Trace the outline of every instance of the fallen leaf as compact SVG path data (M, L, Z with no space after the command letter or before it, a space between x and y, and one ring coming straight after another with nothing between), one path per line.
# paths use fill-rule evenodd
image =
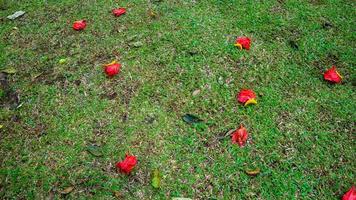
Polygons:
M59 60L59 64L65 64L67 61L67 59L63 58Z
M0 129L3 128L3 125L0 124Z
M155 169L153 173L152 184L153 187L155 188L159 188L160 186L161 178L160 173L158 169Z
M185 114L182 118L186 123L193 124L202 122L204 120L199 119L198 117L191 114Z
M75 187L71 186L66 188L63 190L59 192L62 194L67 194L71 193L74 189L74 188Z
M193 91L192 95L195 96L197 96L201 91L202 90L198 89L194 91Z
M157 18L157 16L156 12L152 11L154 10L149 10L148 15L152 18Z
M117 191L114 191L114 194L115 198L119 199L123 199L124 197L124 196L121 192Z
M86 150L91 154L94 156L98 157L103 156L103 154L100 147L95 145L91 145L87 146Z
M17 70L14 68L8 68L1 71L2 72L9 74L13 74L17 73Z
M248 169L244 172L247 172L245 173L251 176L255 176L259 174L260 173L260 169L258 168L254 169Z
M24 15L26 13L23 11L16 11L14 14L7 16L8 19L13 20Z

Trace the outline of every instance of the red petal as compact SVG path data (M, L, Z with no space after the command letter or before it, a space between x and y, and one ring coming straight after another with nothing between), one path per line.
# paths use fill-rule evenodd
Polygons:
M120 64L115 61L109 64L105 65L105 73L109 76L111 77L119 73L120 72L121 64Z
M243 48L247 50L251 49L250 48L251 43L251 39L247 37L239 37L237 38L235 43L237 43L241 45L242 47Z
M241 125L239 129L237 129L234 133L233 131L232 138L232 142L233 144L237 144L241 147L243 147L245 144L248 138L248 133L246 129Z
M125 160L124 160L120 162L116 163L116 168L118 168L122 173L129 174L136 165L137 163L137 158L134 156L126 155Z
M78 20L80 21L75 21L73 24L73 29L79 31L80 30L84 30L86 26L86 20Z
M126 9L124 8L120 8L116 9L113 9L112 12L116 17L117 15L117 17L122 15L126 13Z
M324 79L330 82L335 83L340 83L342 79L342 78L338 72L337 71L335 66L331 66L333 67L329 69L324 73Z
M353 187L347 192L343 195L342 200L356 200L356 188L355 186L351 186Z
M252 99L256 98L256 95L255 94L252 90L244 89L242 90L241 90L237 96L237 100L241 103L244 103L249 100Z

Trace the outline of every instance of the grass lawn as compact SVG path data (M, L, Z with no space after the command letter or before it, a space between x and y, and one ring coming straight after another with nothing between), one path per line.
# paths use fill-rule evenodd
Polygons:
M175 196L197 199L339 199L356 181L355 142L356 97L355 50L355 1L351 0L136 0L128 1L56 0L0 0L0 70L14 68L18 71L13 74L0 73L1 90L0 131L0 199L170 199ZM233 144L226 132L241 125L246 127L250 135L247 145L243 148ZM116 172L115 163L122 160L127 152L137 156L138 164L129 176ZM236 94L243 88L253 89L257 95L258 105L244 107L236 102ZM322 73L335 64L344 78L341 84L331 84L323 80ZM117 59L122 65L121 74L108 79L103 72L103 65ZM253 40L250 51L236 49L233 44L237 36L248 36ZM181 119L187 112L198 116L205 121L203 126L191 126ZM151 186L152 171L157 168L162 173L162 183L159 190ZM80 32L72 30L72 22L87 19L87 28ZM127 8L126 15L115 18L110 11L118 6ZM94 156L86 150L89 145L97 145L102 152L102 156ZM18 10L26 11L24 17L9 21L6 17ZM261 173L254 177L244 173L248 169L260 168ZM66 62L59 65L59 60L64 58Z

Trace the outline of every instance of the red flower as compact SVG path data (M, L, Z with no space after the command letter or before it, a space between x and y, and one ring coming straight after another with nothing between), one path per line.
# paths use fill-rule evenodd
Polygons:
M124 8L119 8L117 9L113 9L112 12L116 17L118 17L126 13L126 9Z
M106 65L105 66L105 73L109 76L111 77L119 73L120 72L121 64L120 64L115 61L114 61Z
M249 50L250 48L251 41L250 38L246 37L239 37L236 39L235 46L236 46L240 48L240 49L244 49Z
M251 90L247 89L244 89L240 91L237 96L237 100L241 103L245 105L245 106L249 104L257 104L256 98L256 94Z
M343 195L342 200L356 200L356 188L355 186L351 186L353 187L347 192Z
M335 83L340 83L342 79L342 77L337 71L335 66L331 66L333 67L329 69L324 73L324 79L330 82Z
M135 156L127 155L126 154L125 160L116 163L116 168L120 170L121 172L125 174L129 174L136 165L137 163L137 158Z
M73 24L73 29L79 31L80 30L84 30L86 26L86 20L78 20L80 21L75 21Z
M245 129L242 124L239 129L238 129L232 133L232 142L233 144L237 144L241 147L243 147L244 146L246 142L248 137L248 133L246 129Z

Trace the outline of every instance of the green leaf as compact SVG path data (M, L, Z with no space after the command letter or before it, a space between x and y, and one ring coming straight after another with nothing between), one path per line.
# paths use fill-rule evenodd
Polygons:
M88 152L94 156L99 157L103 156L103 154L100 147L95 145L89 145L86 149Z
M8 68L1 71L8 74L13 74L17 73L17 70L14 68Z
M63 58L59 60L59 64L65 64L67 61L67 59Z
M158 169L155 169L153 173L152 184L153 187L155 188L159 188L160 186L161 178L160 173Z
M189 114L185 114L182 118L186 123L193 124L202 122L203 120L200 119L196 116Z

